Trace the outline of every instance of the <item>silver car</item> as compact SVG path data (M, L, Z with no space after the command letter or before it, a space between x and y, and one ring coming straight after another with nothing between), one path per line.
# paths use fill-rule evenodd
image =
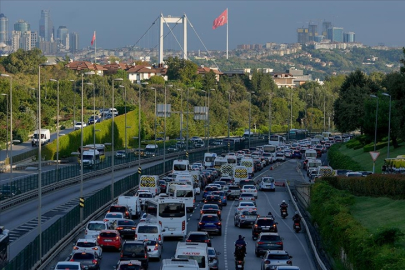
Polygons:
M277 266L291 266L292 264L291 258L293 258L284 250L268 250L263 257L262 263L261 266L261 270L265 270L276 269Z
M234 225L238 227L249 226L253 225L255 222L258 216L257 212L258 211L250 209L252 210L246 210L238 211L234 217Z
M161 258L162 250L162 246L158 241L154 240L144 240L147 246L147 249L148 255L150 259L154 258L160 260Z

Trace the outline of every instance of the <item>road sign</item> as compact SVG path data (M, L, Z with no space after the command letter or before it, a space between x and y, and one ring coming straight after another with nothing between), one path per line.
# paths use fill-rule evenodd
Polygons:
M83 197L80 197L79 202L80 207L83 208L84 208L84 203L85 201Z
M138 167L138 174L141 174L142 172L142 168L140 167Z
M371 151L369 152L374 162L375 160L376 162L376 160L378 157L380 153L381 152L377 152Z

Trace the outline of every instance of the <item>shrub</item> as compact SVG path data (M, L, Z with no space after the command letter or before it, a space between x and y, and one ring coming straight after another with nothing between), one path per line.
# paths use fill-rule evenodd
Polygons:
M374 151L374 143L369 143L371 144L366 145L363 147L363 151L366 152ZM387 141L385 142L380 142L376 144L376 150L382 149L383 148L387 146Z
M343 144L334 144L328 151L328 159L330 164L333 168L340 169L346 169L355 171L359 171L363 170L362 166L357 162L355 161L350 157L346 155L341 153L339 150L340 148Z

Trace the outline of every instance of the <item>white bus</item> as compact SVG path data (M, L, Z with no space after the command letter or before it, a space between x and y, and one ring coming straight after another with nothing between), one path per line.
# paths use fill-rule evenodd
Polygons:
M187 211L192 212L193 209L194 211L195 203L195 192L193 186L189 185L176 185L178 184L174 185L174 193L173 191L174 198L183 199L183 200L186 205L186 207Z
M182 199L169 197L155 197L155 199L150 199L146 200L145 204L146 204L147 213L157 217L158 222L162 224L163 231L162 233L163 237L180 237L185 238L187 231L187 224L186 205Z
M271 145L281 146L285 144L285 138L283 136L277 135L271 135L268 142Z
M173 163L172 171L173 173L184 172L189 172L189 167L190 165L188 160L174 160Z

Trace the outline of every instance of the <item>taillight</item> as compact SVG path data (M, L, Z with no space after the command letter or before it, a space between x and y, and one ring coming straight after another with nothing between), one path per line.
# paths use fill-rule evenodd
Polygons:
M124 228L122 227L117 227L116 231L117 230L122 230Z
M185 221L182 221L182 230L183 232L186 228L186 226Z
M93 265L94 264L97 264L98 263L97 260L92 260Z
M257 242L257 244L260 244L258 245L263 244L264 244L264 242Z
M144 258L147 259L147 253L145 252Z
M76 246L75 245L73 249L75 250L77 250L80 249Z
M202 225L204 223L200 222L199 221L199 225Z
M203 212L204 211L200 210L200 214L203 214Z
M191 242L191 240L187 239L186 242Z
M217 222L216 225L221 225L221 222Z
M119 240L119 236L116 236L115 239L118 240Z
M158 244L156 244L154 250L158 250ZM145 256L145 258L146 258L146 257Z
M110 221L107 219L102 220L105 222L106 222Z
M292 261L290 259L289 261L288 259L287 264L292 265Z
M161 241L161 235L158 236L158 241Z
M259 226L256 224L253 226L257 228Z
M91 248L94 250L98 250L98 248L96 247Z
M240 216L243 218L246 216L244 215Z
M98 241L100 238L99 234L97 237Z
M135 236L135 240L137 240L137 234L135 234L134 238Z
M270 261L269 260L265 260L264 263L266 264L270 264Z
M283 242L276 242L277 245L283 245Z
M239 200L242 200L242 197L240 197Z
M74 260L73 259L69 260L73 262Z
M210 242L210 240L206 240L203 242L208 243Z

